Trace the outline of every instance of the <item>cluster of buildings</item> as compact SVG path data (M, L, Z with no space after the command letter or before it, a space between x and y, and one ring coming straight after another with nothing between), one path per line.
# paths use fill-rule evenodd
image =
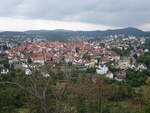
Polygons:
M145 40L143 38L139 39L135 38L137 37L130 37L121 39L115 38L111 38L99 41L90 42L84 41L82 41L78 43L71 43L57 42L59 41L53 42L46 42L30 44L26 46L20 46L13 48L10 49L4 52L8 54L9 63L18 65L19 63L25 70L26 68L26 74L32 74L28 67L25 63L32 62L32 66L35 67L41 65L48 64L52 66L55 66L56 64L67 63L78 66L82 69L92 68L92 67L96 68L96 72L101 75L103 75L107 77L112 79L116 77L109 69L110 67L112 68L116 68L122 70L117 73L117 80L122 80L124 79L126 75L126 71L125 70L129 68L142 71L143 70L147 69L147 67L143 64L138 64L135 59L134 56L136 53L138 57L139 56L143 54L149 50L147 50L137 49L138 46L144 43ZM118 48L122 50L126 50L130 48L132 48L130 51L130 55L126 57L123 57L118 54L111 49L113 48Z

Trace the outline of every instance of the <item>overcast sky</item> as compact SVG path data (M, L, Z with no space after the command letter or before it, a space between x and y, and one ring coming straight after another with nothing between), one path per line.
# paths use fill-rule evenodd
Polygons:
M0 0L0 30L18 30L41 29L59 29L82 30L98 30L113 29L125 27L136 27L145 30L149 30L150 32L150 0Z

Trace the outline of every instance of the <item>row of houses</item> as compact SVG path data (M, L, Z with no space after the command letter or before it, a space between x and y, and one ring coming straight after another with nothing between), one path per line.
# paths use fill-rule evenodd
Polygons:
M132 64L129 58L125 59L120 59L122 58L110 49L111 48L117 47L117 45L110 43L110 44L106 46L110 48L101 47L99 44L87 43L82 43L84 42L78 43L67 43L61 42L55 41L57 42L51 42L43 43L33 44L26 46L22 46L14 48L9 49L11 50L5 51L8 55L9 63L19 63L23 66L22 67L26 68L26 74L28 75L32 74L28 68L28 66L24 65L28 62L32 62L33 67L34 66L39 65L43 65L46 63L50 65L54 66L58 63L63 62L67 63L71 63L74 65L80 66L87 68L92 67L96 67L96 72L101 75L104 75L109 78L116 78L114 79L120 80L124 79L126 74L125 71L118 72L117 77L117 79L112 72L110 72L108 66L107 68L107 64L111 62L111 66L124 70L128 69L129 68L142 71L143 70L147 69L147 67L143 64ZM143 54L143 50L138 50L137 53L142 54Z
M8 51L7 52L9 57L10 62L14 62L18 59L21 61L27 62L30 59L33 63L42 65L45 63L51 62L53 61L55 63L63 61L67 63L71 62L72 64L77 65L84 65L88 67L91 66L95 66L95 64L99 62L98 60L99 58L102 63L106 63L110 61L117 60L119 59L119 55L118 57L117 54L112 51L100 48L100 46L90 45L92 44L86 43L87 44L82 43L78 43L72 44L72 43L54 42L50 42L46 43L43 43L30 45L26 47L21 47L13 48ZM85 54L86 55L90 58L88 59L84 58Z

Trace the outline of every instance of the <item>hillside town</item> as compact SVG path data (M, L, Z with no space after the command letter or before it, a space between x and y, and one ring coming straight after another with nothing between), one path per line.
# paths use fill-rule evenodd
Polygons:
M105 76L108 78L113 79L120 81L124 80L126 77L126 70L128 69L132 69L138 71L142 71L147 69L147 67L144 63L140 63L136 61L136 57L138 57L149 51L149 49L144 49L140 48L145 42L146 38L137 38L134 36L130 36L126 38L119 38L115 36L110 36L110 37L103 40L97 41L89 41L81 40L77 42L61 42L57 41L53 42L44 42L40 40L38 40L38 42L33 41L32 44L30 40L27 40L28 44L29 45L19 46L16 47L10 43L6 45L5 49L1 49L0 54L4 53L7 54L8 60L9 60L9 64L15 66L13 67L18 68L24 70L26 75L28 75L32 74L32 72L29 67L28 63L30 60L30 66L33 67L37 68L45 64L55 67L55 65L62 64L70 64L76 66L81 69L84 70L91 68L94 68L96 73L100 75ZM6 68L2 68L4 69L1 69L1 74L7 74L10 70ZM116 72L112 72L112 69L118 69L118 71ZM3 47L4 42L1 42L1 47L5 48ZM9 49L6 48L8 47Z

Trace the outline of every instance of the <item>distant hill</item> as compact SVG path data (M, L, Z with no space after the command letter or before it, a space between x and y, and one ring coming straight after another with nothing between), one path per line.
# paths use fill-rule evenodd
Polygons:
M5 32L0 32L0 38L7 39L15 39L16 41L19 40L26 40L24 39L31 37L29 38L34 38L37 36L33 34L28 34L24 32L12 31L3 31Z
M61 41L65 41L72 38L84 36L82 37L88 37L94 39L102 39L108 36L113 35L119 35L121 34L125 36L129 36L131 35L139 37L144 36L149 36L150 38L150 32L145 32L141 30L134 28L123 28L125 29L108 30L102 31L96 30L98 31L75 31L59 29L53 30L32 30L21 32L14 32L10 31L0 32L0 37L12 38L17 36L17 37L21 36L19 37L30 37L34 38L38 36L39 37L45 38L51 41L57 41L55 40Z
M66 40L72 37L78 37L82 36L86 37L90 37L94 39L101 39L107 36L113 35L117 35L122 34L126 36L132 35L135 36L139 37L144 36L150 36L150 32L145 32L141 30L134 28L125 28L123 29L110 30L100 31L79 31L63 30L36 30L26 31L26 33L32 34L41 35L51 40Z
M126 28L122 29L112 30L107 30L103 32L105 35L111 35L120 34L129 35L140 36L144 36L144 34L145 32L141 30L134 28Z

